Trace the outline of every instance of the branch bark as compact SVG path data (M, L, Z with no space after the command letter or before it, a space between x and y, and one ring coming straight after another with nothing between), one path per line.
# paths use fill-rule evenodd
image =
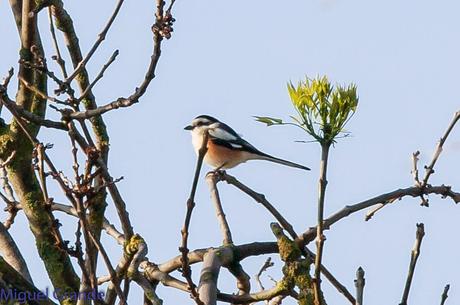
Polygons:
M356 289L356 305L363 305L363 293L365 284L365 280L364 276L365 274L364 270L360 267L359 267L356 273L355 285Z
M411 252L411 258L410 262L409 269L403 294L402 299L400 303L400 305L407 305L407 302L409 294L416 265L420 252L421 245L423 238L425 234L424 227L424 223L419 223L421 224L417 224L416 237L416 239L413 248Z
M317 251L315 260L314 285L315 305L322 305L321 288L321 266L323 251L323 247L325 239L323 232L323 228L324 206L326 190L327 182L327 174L328 156L330 147L330 143L325 143L321 144L322 152L320 164L319 193L318 198L317 218L318 220L316 236L316 243Z
M213 203L216 211L216 216L219 222L223 238L223 245L228 245L233 244L231 232L224 212L222 206L218 190L216 184L218 179L215 172L211 172L206 175L206 180L210 189L211 197Z

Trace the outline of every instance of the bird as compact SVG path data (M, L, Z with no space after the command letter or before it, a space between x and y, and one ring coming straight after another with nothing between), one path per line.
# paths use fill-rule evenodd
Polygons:
M289 161L272 156L261 151L245 140L233 129L228 125L209 115L199 115L187 126L183 129L191 131L192 139L192 143L196 154L199 155L199 151L203 145L206 133L208 133L207 142L207 150L203 160L207 164L216 170L224 170L233 168L240 164L250 160L264 160L304 170L311 170L308 167Z

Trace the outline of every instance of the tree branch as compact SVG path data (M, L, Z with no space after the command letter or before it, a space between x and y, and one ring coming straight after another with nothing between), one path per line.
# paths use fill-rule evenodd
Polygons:
M410 187L402 189L398 189L391 192L380 195L352 205L348 205L324 220L324 229L330 229L331 226L342 219L354 213L380 203L386 204L402 198L406 196L417 197L423 194L435 194L451 198L456 203L460 203L460 193L452 191L450 186L441 185L439 186L427 186L423 189L418 187ZM317 227L311 227L301 235L301 239L304 244L307 244L313 240L316 235Z
M364 270L360 267L359 267L356 273L355 285L356 289L356 305L363 305L363 293L365 284L365 280L364 276L365 274Z
M315 261L314 281L313 283L315 299L315 305L322 305L321 288L321 281L320 277L321 273L321 266L323 251L323 247L325 239L323 232L324 203L325 199L327 180L326 176L327 174L328 156L330 147L330 143L324 143L321 145L322 151L320 166L319 191L318 199L317 218L318 220L316 238L316 243L317 251Z
M101 33L99 33L98 38L93 45L88 53L78 64L75 69L71 74L65 81L68 84L84 69L87 63L103 41L105 40L107 34L117 15L120 10L124 0L118 0L117 4L112 14Z
M424 223L419 223L421 224L417 224L416 237L416 238L411 254L411 258L406 282L402 298L400 305L407 305L407 301L409 294L416 265L420 252L421 245L423 238L425 234L424 227Z
M206 176L206 181L208 184L210 190L212 202L213 201L216 212L216 216L219 222L221 231L223 236L223 245L228 245L233 244L231 232L224 213L216 184L218 179L215 172L209 172Z
M426 170L425 175L422 181L422 186L426 186L428 182L428 180L432 173L434 173L434 167L442 151L443 147L444 144L455 125L460 118L460 111L457 111L454 115L453 119L452 120L444 134L438 143L434 153L431 161L429 165L425 167Z
M188 257L188 243L189 227L193 210L195 205L194 199L201 169L204 157L207 151L208 134L207 131L204 135L203 143L199 150L198 155L194 178L192 185L191 191L189 197L187 201L187 207L186 214L183 226L181 232L182 237L181 242L181 246L178 248L182 255L181 257L182 267L182 274L186 280L189 286L189 289L193 298L198 305L204 305L202 301L200 300L198 292L196 291L196 287L191 277L192 272L189 264Z
M450 288L450 286L448 283L445 287L441 296L441 301L440 305L444 305L448 297L448 292Z

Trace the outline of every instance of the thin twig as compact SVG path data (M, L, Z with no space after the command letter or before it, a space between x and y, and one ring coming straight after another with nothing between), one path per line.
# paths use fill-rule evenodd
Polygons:
M357 269L355 282L356 292L356 305L363 305L363 294L365 283L365 279L364 277L365 273L361 266Z
M443 292L441 296L441 301L440 305L444 305L448 297L448 292L450 288L450 286L448 283L445 287Z
M418 168L418 164L419 158L417 157L421 154L419 153L421 152L417 151L412 154L412 169L411 173L412 173L415 185L416 186L420 186L419 173Z
M129 97L121 97L105 105L92 109L88 109L85 111L70 113L67 117L70 119L88 119L102 114L111 110L131 106L138 102L141 97L143 96L152 80L155 78L155 71L161 55L161 46L165 31L166 32L171 31L171 24L174 20L170 15L170 11L167 11L167 15L165 17L163 8L165 4L163 0L156 0L156 4L157 8L155 16L156 16L156 21L152 28L154 45L153 48L153 52L151 56L149 66L145 74L143 81L134 91Z
M48 14L50 26L50 31L52 38L54 48L56 52L56 56L55 59L57 63L60 67L64 78L67 78L68 76L65 65L65 62L61 55L61 54L55 31L54 23L53 21L51 7L48 7Z
M460 111L457 111L454 115L454 116L443 136L441 137L439 142L438 143L434 153L431 161L429 165L425 167L426 170L425 175L422 181L421 185L424 187L427 185L429 177L430 177L433 172L434 174L434 167L442 151L443 147L444 144L455 125L460 118Z
M91 239L96 248L102 256L110 275L110 279L112 283L114 286L116 292L121 301L120 303L121 305L125 305L127 304L122 291L121 290L120 286L119 286L121 281L118 277L116 272L111 264L110 260L107 253L102 245L99 240L94 237L91 232L88 232L89 236Z
M33 92L41 98L44 99L46 99L57 104L66 105L68 105L68 103L64 101L58 99L54 97L51 97L46 94L38 89L38 88L31 84L23 78L19 76L18 78L24 86L28 89Z
M78 99L78 102L82 101L86 96L92 89L95 85L104 75L104 73L109 66L114 62L116 58L119 54L119 50L115 50L109 59L105 65L104 63L104 65L99 73L90 85L86 88Z
M269 268L273 266L275 264L271 261L271 257L268 257L258 272L255 276L255 279L258 284L261 291L265 290L265 288L261 281L260 277L262 274L264 272ZM269 305L269 300L265 300L265 304Z
M271 260L271 257L268 257L262 266L259 271L255 276L255 279L259 286L261 290L264 290L265 288L262 283L260 279L260 277L262 274L264 272L269 268L273 266L274 266L274 264Z
M208 134L206 131L203 137L203 141L198 153L197 163L196 165L194 179L192 185L191 191L189 197L187 201L187 207L186 214L183 227L181 231L182 238L181 241L181 246L178 248L182 255L181 257L182 263L182 275L186 280L189 287L188 287L193 298L198 305L204 305L200 299L194 283L191 277L192 272L189 263L187 255L189 251L188 246L188 242L189 228L192 214L195 204L194 200L197 186L202 165L204 157L207 151Z
M225 172L221 171L218 176L220 180L226 181L227 183L232 185L236 187L248 195L252 198L257 202L263 205L275 218L279 222L283 229L287 231L291 236L294 240L298 237L293 227L281 214L266 198L263 194L256 192L241 182L233 176Z
M70 76L66 78L65 83L70 84L70 83L80 72L86 65L87 61L88 62L99 46L105 39L107 34L117 15L124 1L125 0L119 0L112 14L101 33L99 33L98 38L95 42L86 56L80 61L75 69L71 74Z
M416 235L416 239L413 248L411 252L411 258L410 262L409 269L403 294L402 299L400 303L400 305L407 305L407 302L409 294L416 265L420 252L421 245L423 238L425 234L424 227L424 225L425 224L421 223L416 225L417 226Z

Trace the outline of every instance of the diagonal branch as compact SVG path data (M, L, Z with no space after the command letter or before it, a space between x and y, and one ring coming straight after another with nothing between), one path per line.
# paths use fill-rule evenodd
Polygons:
M248 195L252 198L257 202L261 204L270 212L286 231L290 234L293 239L297 239L297 235L293 227L277 210L265 197L263 194L256 192L242 183L233 176L225 172L221 171L219 174L219 179L225 181L230 184L236 187Z
M100 45L105 39L108 32L116 17L120 10L124 0L119 0L112 14L101 33L98 36L98 38L93 45L88 53L78 64L75 69L71 74L65 81L68 84L79 74L81 70L85 68L86 64L90 59L96 51Z
M431 161L429 165L425 167L426 170L425 175L421 183L423 185L421 186L426 186L428 182L428 180L432 173L434 173L434 167L442 151L443 147L444 144L452 130L460 118L460 111L457 111L454 115L454 116L447 129L441 138L437 145Z
M66 126L62 122L58 122L42 118L42 117L26 110L22 106L18 105L13 101L9 99L5 92L0 91L0 101L11 113L16 115L29 121L37 125L49 128L53 128L63 130L67 130Z
M228 183L233 185L251 197L257 202L261 203L277 220L286 231L290 234L293 239L302 243L302 239L294 230L292 226L276 209L265 197L264 195L256 192L237 180L236 178L224 172L220 172L220 179L224 180ZM354 298L344 285L341 284L326 267L320 264L320 270L334 287L341 293L353 304L356 300ZM305 256L309 256L315 259L316 255L308 249L301 247L302 252Z

